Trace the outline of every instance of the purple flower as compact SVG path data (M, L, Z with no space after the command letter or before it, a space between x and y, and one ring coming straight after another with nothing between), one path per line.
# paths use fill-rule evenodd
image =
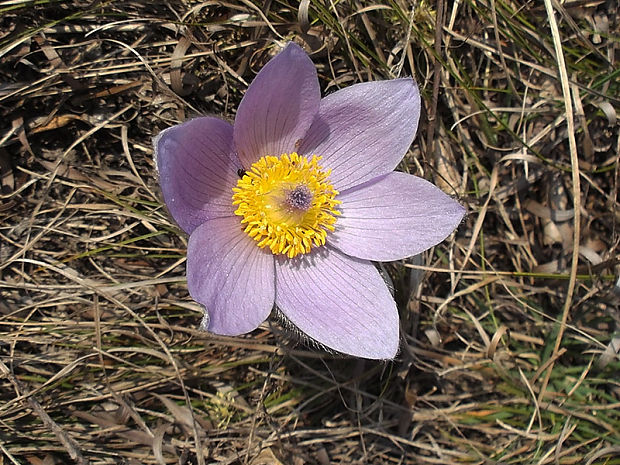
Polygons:
M252 331L268 317L275 304L294 325L315 340L336 351L367 358L386 359L395 357L399 343L398 311L386 284L371 261L397 260L418 254L445 239L456 228L464 214L464 208L426 180L394 170L412 143L420 116L420 98L415 82L411 78L356 84L321 99L316 70L311 60L299 46L291 42L259 72L240 103L233 125L214 117L197 118L163 131L154 141L164 200L175 221L190 235L187 256L188 292L208 310L208 330L218 334L237 335Z

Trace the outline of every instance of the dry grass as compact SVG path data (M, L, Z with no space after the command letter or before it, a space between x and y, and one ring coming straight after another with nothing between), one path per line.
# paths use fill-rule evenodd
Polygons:
M618 3L613 0L546 2L475 0L433 3L390 0L384 2L315 0L298 3L289 1L135 2L26 1L0 1L0 172L0 464L294 464L620 464L620 358L618 265L619 57ZM403 347L397 361L387 364L343 359L306 348L272 322L244 338L217 337L198 331L202 310L188 298L184 277L186 240L161 207L150 141L160 130L195 115L210 113L230 118L254 74L286 40L297 40L313 53L324 93L360 81L414 74L421 87L426 107L419 134L401 168L431 180L462 201L470 213L454 237L420 257L384 266L393 280L402 318Z

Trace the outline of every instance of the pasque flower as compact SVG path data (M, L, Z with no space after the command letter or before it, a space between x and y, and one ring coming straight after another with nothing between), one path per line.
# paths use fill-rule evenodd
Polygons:
M253 330L265 320L276 305L287 319L310 337L336 351L367 358L384 359L394 358L399 346L398 310L385 282L371 261L392 261L418 254L445 239L457 226L465 213L463 207L428 181L412 175L393 171L412 143L420 116L420 98L415 82L409 78L356 84L321 98L316 71L312 61L298 45L290 43L267 64L252 81L237 110L234 125L214 117L200 117L162 131L154 141L163 197L171 214L182 229L190 235L187 254L187 276L190 295L207 309L209 331L225 335L238 335Z

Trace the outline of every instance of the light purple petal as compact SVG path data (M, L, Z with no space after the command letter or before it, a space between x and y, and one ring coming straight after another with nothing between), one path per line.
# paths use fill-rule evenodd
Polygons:
M164 200L172 216L182 229L189 234L206 219L233 215L234 209L232 205L232 189L238 181L237 170L241 167L234 154L232 146L233 130L229 123L213 117L203 117L191 120L163 131L154 139L155 153Z
M431 183L421 178L401 172L393 172L384 176L343 192L338 197L342 214L336 222L336 229L328 238L329 244L354 257L378 261L391 261L415 255L435 245L445 239L459 224L465 212L463 207Z
M293 43L289 43L284 50L265 65L257 75L246 92L238 108L234 128L234 139L239 158L246 170L260 158L267 155L279 156L284 153L289 153L297 150L296 142L303 138L318 110L320 98L320 90L314 65L302 48Z
M275 292L274 259L272 254L267 250L257 247L256 242L243 233L238 216L208 220L196 229L190 237L187 255L187 271L188 287L191 297L204 306L209 316L208 331L224 335L239 335L253 330L267 318L273 307Z
M420 112L420 96L416 85L411 78L372 82L358 84L345 88L325 97L321 102L318 115L303 141L299 152L309 156L314 154L323 156L321 163L324 168L332 170L330 180L336 189L341 191L394 170L412 143L417 128Z
M391 359L396 355L399 343L399 328L398 311L385 283L374 266L369 262L348 257L336 250L324 247L298 259L276 259L276 303L286 317L302 331L312 338L330 348L351 355L373 359Z

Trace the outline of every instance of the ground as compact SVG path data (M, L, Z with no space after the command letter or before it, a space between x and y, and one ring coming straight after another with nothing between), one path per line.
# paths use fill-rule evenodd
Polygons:
M0 1L0 379L0 463L13 464L377 464L620 464L620 359L618 263L619 48L617 1L419 1L245 0L190 2ZM452 237L418 257L381 266L393 283L401 318L401 351L394 362L371 362L330 354L307 344L273 318L247 337L218 337L200 330L202 309L189 298L185 278L186 238L162 206L151 140L160 130L202 113L232 120L243 93L262 65L292 39L304 47L316 65L324 95L357 82L413 76L419 84L424 106L417 138L398 169L429 179L467 207L467 216Z

